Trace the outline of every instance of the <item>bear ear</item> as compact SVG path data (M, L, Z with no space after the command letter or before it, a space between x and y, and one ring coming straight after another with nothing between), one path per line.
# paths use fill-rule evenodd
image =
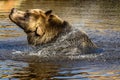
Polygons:
M44 13L47 15L47 16L51 14L52 12L52 10L49 10Z

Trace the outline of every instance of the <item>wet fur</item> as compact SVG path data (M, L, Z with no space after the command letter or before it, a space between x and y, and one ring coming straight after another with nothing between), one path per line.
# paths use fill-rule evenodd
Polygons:
M12 21L24 30L27 35L28 43L31 45L42 45L40 44L44 45L47 44L51 42L56 42L56 40L59 41L58 39L64 35L70 34L71 36L67 39L66 39L69 43L70 41L71 46L77 46L81 53L82 52L86 53L89 52L89 51L94 49L98 47L88 38L88 37L84 32L79 30L79 31L76 32L78 33L74 33L73 31L72 35L70 32L72 32L74 28L75 27L71 27L71 26L68 22L64 21L57 16L57 15L54 14L53 15L51 10L45 12L45 11L38 9L30 9L32 10L28 10L25 12L21 12L21 15L18 15L17 12L19 11L12 10L9 16L11 20ZM19 18L22 18L24 19L25 14L27 17L26 13L29 13L29 20L25 22L24 22ZM79 42L80 43L76 43L75 40ZM73 40L75 44L71 43ZM70 49L70 45L68 48ZM64 43L63 41L61 44ZM20 17L21 16L23 17Z

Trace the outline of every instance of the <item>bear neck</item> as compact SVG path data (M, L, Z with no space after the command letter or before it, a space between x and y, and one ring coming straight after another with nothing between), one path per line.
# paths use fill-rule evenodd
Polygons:
M71 31L71 25L66 21L61 22L63 23L56 24L50 25L52 24L48 24L44 27L46 27L45 32L43 36L40 36L40 41L39 39L38 44L41 43L39 44L46 43L50 42L54 40L58 37L60 36L58 35L65 34Z

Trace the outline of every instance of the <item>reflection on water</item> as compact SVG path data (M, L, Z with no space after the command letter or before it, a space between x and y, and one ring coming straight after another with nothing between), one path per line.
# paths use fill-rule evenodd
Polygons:
M68 63L64 62L60 63L49 62L39 63L29 63L29 66L26 65L28 64L23 63L19 64L15 62L12 65L7 63L9 61L5 61L9 67L10 68L2 68L2 72L4 72L4 74L0 76L3 78L8 78L14 80L19 80L17 79L24 80L119 80L120 76L120 65L115 63L119 63L119 61L111 62L111 61L107 63L99 62L100 63L99 65L96 61L96 63L90 62L89 63L87 62L83 64L83 62L77 61L72 62L74 61L69 62L68 60ZM12 73L5 73L6 70L10 72ZM6 64L1 64L4 65L6 66Z
M13 60L7 61L0 61L0 80L8 80L8 78L14 80L67 80L119 80L120 78L120 25L120 1L118 0L1 0L0 3L0 59L2 58L7 59L5 58L4 58L3 54L7 54L6 56L13 51L17 51L18 53L26 51L29 51L26 38L26 34L19 28L8 19L8 16L10 9L14 7L23 10L34 8L39 8L45 10L52 9L54 13L58 15L65 20L69 21L72 25L82 29L83 30L87 32L87 33L90 37L97 45L105 50L99 58L98 57L94 60L89 59L90 55L89 54L87 60L84 60L86 59L84 55L78 58L82 59L81 60L75 61L69 60L71 61L64 61L62 62L56 61L60 59L59 58L56 60L52 59L57 62L49 62L33 63L35 62L26 63L18 61L11 61Z
M11 80L12 77L12 80L19 80L15 78L17 77L14 77L18 75L12 75L14 74L20 72L18 73L22 72L20 73L25 73L26 71L21 70L29 65L28 64L20 61L18 63L18 61L4 60L0 60L0 80Z
M0 3L1 8L0 6L0 12L8 12L11 8L16 7L18 7L21 3L23 0L1 0Z

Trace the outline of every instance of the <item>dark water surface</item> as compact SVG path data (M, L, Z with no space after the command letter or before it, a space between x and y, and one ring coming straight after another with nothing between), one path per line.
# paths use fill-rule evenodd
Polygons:
M120 0L0 0L0 60L0 80L120 80ZM9 20L8 15L10 11L9 10L14 7L23 10L34 8L39 8L45 10L47 10L52 9L54 13L58 15L65 20L69 21L72 25L77 27L85 31L89 36L98 46L104 50L105 51L98 55L83 55L71 57L73 59L71 60L62 60L58 57L59 58L54 60L49 61L37 62L39 60L35 57L30 58L32 59L27 58L29 62L19 61L19 59L15 59L18 61L13 60L9 60L12 56L8 57L10 53L18 53L18 54L31 52L30 51L30 49L26 39L26 34L19 28ZM21 55L20 58L22 59Z

